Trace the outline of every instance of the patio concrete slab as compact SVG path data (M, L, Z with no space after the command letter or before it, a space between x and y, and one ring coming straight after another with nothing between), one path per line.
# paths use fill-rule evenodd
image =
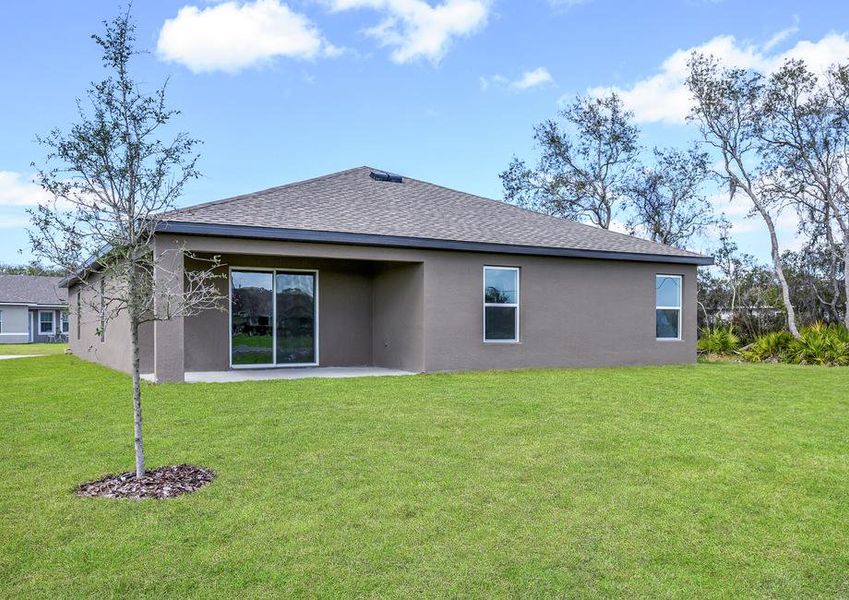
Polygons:
M227 371L185 372L185 382L190 383L220 383L263 380L317 378L343 378L412 375L416 373L407 371L376 367L299 367L295 368L247 369L232 369ZM154 381L153 374L145 374L141 377L149 381Z

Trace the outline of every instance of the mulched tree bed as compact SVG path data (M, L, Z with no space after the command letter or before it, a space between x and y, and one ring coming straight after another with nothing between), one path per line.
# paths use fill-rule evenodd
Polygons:
M145 471L144 477L136 479L134 471L116 475L109 475L99 480L81 484L76 491L77 496L91 497L141 499L145 498L166 499L180 495L194 492L211 482L215 476L214 471L194 465L182 464L165 466Z

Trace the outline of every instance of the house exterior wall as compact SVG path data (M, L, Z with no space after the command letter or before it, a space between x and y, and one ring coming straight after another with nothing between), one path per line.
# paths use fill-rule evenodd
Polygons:
M2 330L0 330L0 343L25 343L29 342L29 333L30 321L29 310L27 306L13 305L6 305L0 304L0 319L2 322Z
M397 264L382 269L375 275L373 287L373 362L375 366L419 372L425 371L424 349L424 263L412 263L410 264Z
M525 368L530 367L575 367L683 363L696 361L696 266L689 265L449 252L431 252L425 263L424 301L427 336L425 365L428 371ZM518 267L520 271L520 337L518 343L483 343L482 291L484 266ZM683 275L682 341L657 341L655 327L655 274Z
M100 275L91 275L85 285L73 285L68 289L69 313L69 328L68 337L70 351L79 358L103 364L117 370L130 373L132 369L129 323L125 312L106 322L102 340L98 330L101 324L101 315L97 308L99 301L97 292ZM153 368L153 333L151 324L147 323L140 326L140 373L150 373Z
M30 305L6 305L0 304L2 327L0 334L0 343L44 343L52 341L57 341L56 336L61 333L61 315L66 310L53 307L34 307ZM41 312L50 312L53 316L53 330L49 333L40 334L39 322Z
M44 308L34 308L30 307L30 314L31 341L35 343L46 343L52 341L56 341L56 336L61 333L61 315L66 309ZM53 331L50 333L41 333L40 328L40 312L49 312L53 313Z
M157 244L181 244L194 251L221 254L226 263L239 265L239 255L251 255L251 266L319 269L321 365L361 364L370 353L372 364L387 366L404 365L412 370L433 371L573 366L605 366L694 362L696 355L696 267L692 265L412 249L188 236L160 236ZM484 265L520 268L520 341L515 344L483 343L482 277ZM209 313L197 316L186 331L187 370L211 370L228 368L227 313ZM683 276L682 341L656 341L655 336L655 274L675 274ZM398 262L397 271L379 269L369 274L354 262L333 272L326 261ZM334 357L332 349L350 351L357 361ZM366 308L370 294L372 311L369 319Z

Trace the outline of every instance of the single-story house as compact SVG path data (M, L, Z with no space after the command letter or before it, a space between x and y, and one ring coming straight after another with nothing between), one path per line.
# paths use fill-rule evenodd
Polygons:
M24 343L57 341L67 335L69 328L69 321L67 301L67 289L59 286L63 278L58 277L0 274L0 343Z
M141 330L141 372L153 374L158 381L181 381L187 372L295 366L376 366L418 372L485 369L687 363L696 360L696 266L713 263L711 257L545 215L497 201L364 166L300 182L177 210L165 215L153 244L171 272L198 267L181 248L200 258L222 257L221 293L229 298L224 309L156 323ZM80 318L79 285L71 281L69 291L72 310L70 345L74 353L125 371L131 369L127 326L120 321L110 322L104 331L97 331L98 318Z

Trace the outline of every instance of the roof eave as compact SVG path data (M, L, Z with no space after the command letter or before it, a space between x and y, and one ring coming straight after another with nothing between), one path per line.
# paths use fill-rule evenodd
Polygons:
M651 253L642 253L504 244L369 234L236 225L197 223L178 221L163 221L158 224L157 232L185 235L201 235L217 237L236 237L271 240L409 248L531 255L679 264L690 264L704 266L715 264L713 257L698 255L671 255Z

